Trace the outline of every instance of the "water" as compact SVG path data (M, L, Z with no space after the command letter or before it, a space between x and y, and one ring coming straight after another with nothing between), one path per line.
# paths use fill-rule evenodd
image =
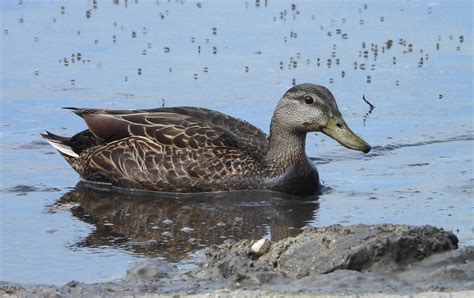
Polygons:
M218 2L156 1L65 1L58 3L43 1L3 1L1 39L1 193L0 280L29 283L62 284L70 280L96 282L120 278L133 261L141 258L158 257L186 266L197 249L229 239L269 237L273 239L294 235L303 228L332 224L379 223L431 224L454 231L464 245L473 245L473 203L472 4L468 1L437 2L410 1L402 2L301 2L245 1ZM39 133L48 130L61 135L71 135L85 128L81 119L60 107L146 108L185 105L212 108L252 122L266 131L276 102L292 84L305 82L324 84L332 90L349 125L374 147L368 155L346 149L324 136L312 134L308 137L307 152L317 165L323 182L329 189L322 196L300 201L262 193L206 196L189 198L137 196L76 186L78 177L54 150L40 139ZM362 95L376 107L369 113L371 107L362 100Z

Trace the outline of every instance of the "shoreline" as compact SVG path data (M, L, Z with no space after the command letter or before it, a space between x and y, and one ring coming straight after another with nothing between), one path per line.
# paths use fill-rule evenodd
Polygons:
M413 226L389 224L350 226L335 225L305 231L296 236L274 242L259 252L251 249L255 241L245 240L229 242L204 249L202 258L196 268L186 272L163 260L153 259L138 261L129 269L125 278L109 282L88 284L72 281L62 286L40 285L25 285L8 282L0 282L0 294L7 296L36 296L47 297L59 295L67 297L80 296L125 296L162 297L176 295L188 295L199 297L291 295L300 297L315 296L332 296L336 295L374 297L384 295L415 295L419 297L447 297L453 295L472 296L474 289L474 246L458 248L458 239L454 234L431 226Z

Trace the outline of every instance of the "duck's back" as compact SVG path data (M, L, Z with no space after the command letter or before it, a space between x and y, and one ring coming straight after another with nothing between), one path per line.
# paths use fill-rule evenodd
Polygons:
M256 188L259 182L254 176L258 176L259 168L267 147L267 138L263 132L249 123L215 111L200 108L178 107L146 110L118 110L74 109L75 113L83 117L89 128L69 139L63 138L59 141L70 147L77 157L65 156L72 166L87 180L109 182L117 186L168 191L190 192ZM49 138L56 137L49 134Z
M204 122L221 130L234 138L241 149L246 151L253 157L260 160L265 156L268 145L268 139L266 134L261 130L247 121L239 119L217 111L202 108L188 107L176 107L172 108L165 108L157 109L166 112L176 113L189 116L196 120Z
M131 127L135 126L147 126L155 124L170 127L174 126L193 127L207 125L203 127L206 130L216 130L222 138L233 138L239 148L246 151L257 159L261 159L265 155L268 144L267 135L260 129L248 122L228 115L220 112L203 108L191 107L170 107L166 108L131 110L82 109L71 108L77 114L85 119L87 123L94 126L97 130L102 129L106 130L104 133L108 135L114 135L111 140L115 140L123 136L116 132L117 128L113 127L104 127L103 124L105 117L112 116L118 125ZM125 130L121 132L126 136L127 132ZM97 114L101 117L94 118Z

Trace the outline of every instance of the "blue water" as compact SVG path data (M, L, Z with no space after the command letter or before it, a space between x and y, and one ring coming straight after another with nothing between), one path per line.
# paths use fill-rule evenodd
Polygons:
M229 238L289 235L293 229L333 224L380 223L430 224L454 231L464 245L474 245L473 186L472 5L470 1L431 2L419 1L390 2L324 1L246 1L206 2L170 1L98 1L96 8L93 1L23 1L1 1L1 24L0 197L0 280L30 283L62 284L72 279L89 282L105 281L123 276L127 268L137 259L153 256L186 263L187 254L203 246ZM115 205L115 197L95 214L94 200L73 189L80 178L52 148L40 140L39 133L48 130L61 135L72 135L86 127L80 118L60 107L69 106L116 108L144 108L185 105L211 108L248 120L267 132L273 110L279 98L294 83L310 82L324 85L331 89L348 124L375 148L369 155L347 150L325 136L312 134L307 139L307 154L316 160L322 181L330 190L307 204L306 212L286 213L279 206L294 210L279 199L261 199L283 222L259 221L253 234L237 233L234 210L248 205L216 205L232 216L232 221L211 223L222 231L195 235L210 222L186 222L176 214L149 214L150 218L159 219L156 230L162 229L162 220L174 220L173 231L191 227L195 232L175 232L162 252L158 249L146 250L146 241L161 239L162 233L134 233L134 224L141 224L140 214L152 203L145 200L139 209L131 202ZM171 258L168 250L175 243L192 243L197 242ZM114 208L129 208L133 219L113 219ZM212 217L212 207L195 203L193 209ZM80 200L69 206L60 197L70 192ZM371 114L362 94L376 107ZM104 223L114 222L113 228L105 229ZM299 216L295 226L285 226ZM257 216L250 213L244 220Z

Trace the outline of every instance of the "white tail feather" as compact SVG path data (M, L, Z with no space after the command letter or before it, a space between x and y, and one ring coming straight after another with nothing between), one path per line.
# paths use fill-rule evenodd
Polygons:
M79 156L78 154L73 151L71 147L68 146L58 142L55 140L47 138L44 139L49 143L49 144L62 153L66 155L71 157L78 158Z

